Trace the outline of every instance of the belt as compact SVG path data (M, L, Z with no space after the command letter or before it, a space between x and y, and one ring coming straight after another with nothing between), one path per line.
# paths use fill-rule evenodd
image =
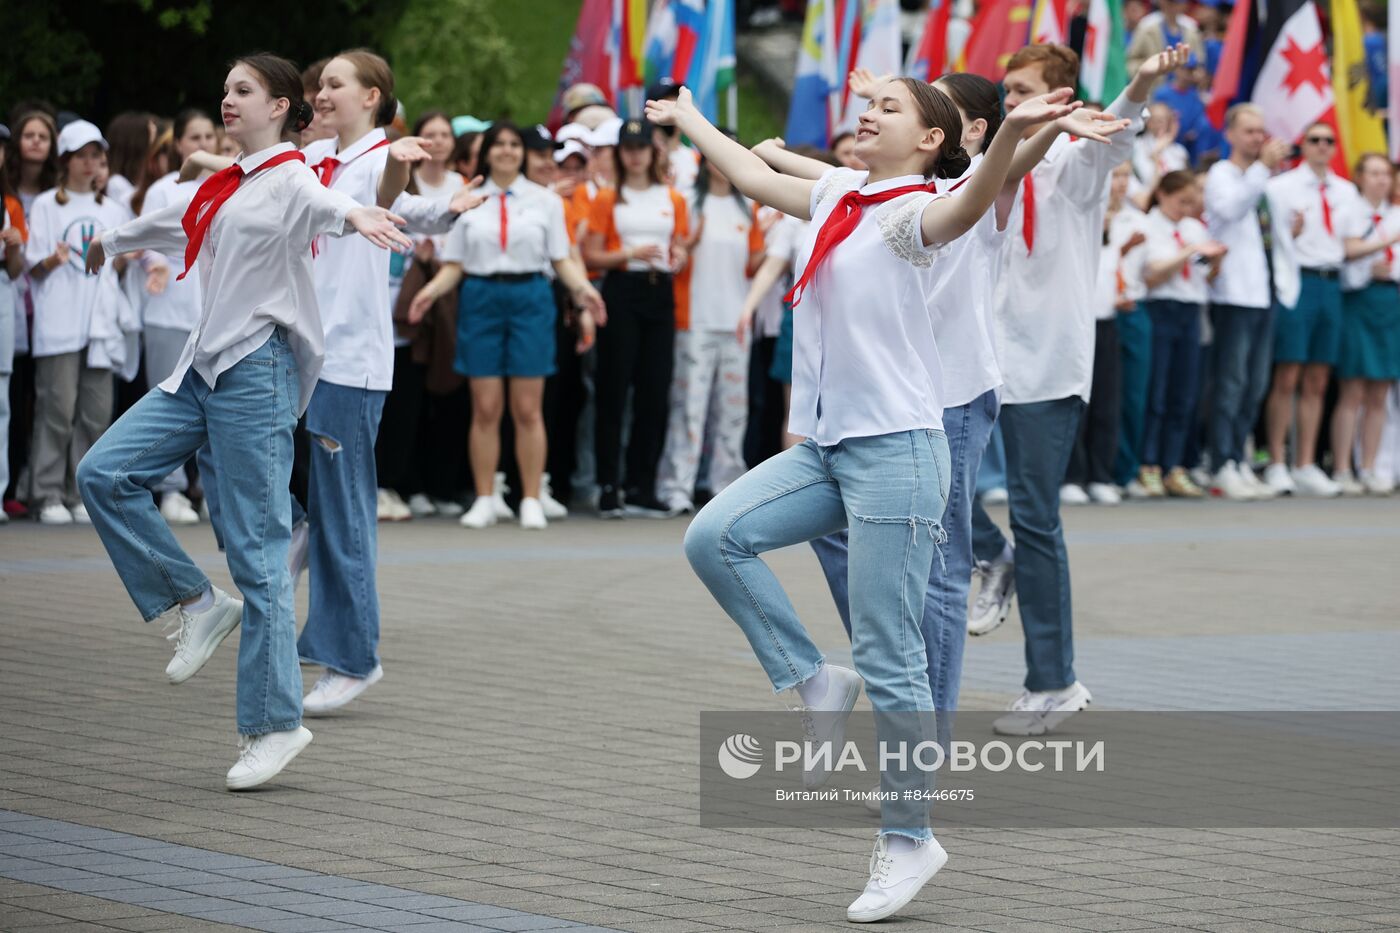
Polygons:
M1395 279L1389 278L1373 277L1371 280L1371 284L1375 284L1392 286L1400 283Z
M644 281L653 286L657 285L668 284L672 281L673 275L669 272L658 270L627 270L613 270L610 274L619 275L638 282Z
M1310 274L1325 279L1335 279L1339 277L1340 270L1336 268L1316 267L1302 267L1301 272L1305 274Z
M466 278L473 279L479 279L492 281L509 282L522 282L532 280L542 276L542 273L536 272L529 272L525 273L499 273L484 275L469 274Z

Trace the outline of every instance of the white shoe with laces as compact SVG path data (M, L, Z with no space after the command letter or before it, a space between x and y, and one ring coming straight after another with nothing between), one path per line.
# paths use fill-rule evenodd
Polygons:
M1394 490L1394 485L1390 480L1381 477L1371 471L1362 471L1359 479L1367 494L1375 496L1389 496Z
M175 643L175 654L165 670L170 684L182 684L199 671L226 637L240 624L243 607L243 602L212 586L213 605L200 613L192 613L182 606L177 607L177 613L167 625L167 639ZM170 630L172 624L178 624L178 629Z
M50 525L68 525L73 523L74 519L72 513L61 502L53 501L44 505L40 511L38 517L41 524Z
M506 481L506 475L502 472L496 472L494 479L493 493L491 499L497 519L505 521L515 518L515 514L508 505L505 498L509 490Z
M382 489L380 494L384 503L387 507L387 520L393 522L409 521L414 517L412 512L397 492L391 489Z
M283 770L313 740L313 734L301 725L295 729L256 736L239 736L240 756L226 776L226 787L230 790L243 790L253 788L269 781Z
M1091 501L1096 504L1115 506L1121 504L1122 496L1115 485L1103 483L1090 483L1087 488L1087 492Z
M1263 481L1279 495L1291 495L1299 491L1292 475L1286 465L1276 462L1269 465L1265 471Z
M1151 497L1149 492L1138 479L1134 478L1124 487L1124 493L1129 500L1145 500Z
M1024 691L1010 706L1010 712L994 721L992 730L999 735L1027 736L1043 735L1051 731L1075 713L1084 709L1092 702L1091 693L1077 680L1068 687L1055 691L1040 692Z
M82 525L92 525L91 519L83 503L79 502L69 510L74 523Z
M422 493L417 493L410 496L407 506L414 517L430 517L438 514L438 510L430 498Z
M292 528L288 555L288 567L292 582L294 594L308 565L309 533L309 521L304 519Z
M829 779L830 773L826 765L833 765L839 759L845 743L845 725L859 696L863 680L855 671L827 663L825 667L828 680L827 691L822 699L811 705L805 705L795 687L791 693L797 702L789 707L795 712L800 712L805 741L812 749L814 767L803 772L803 785L810 790L820 788ZM830 756L825 756L823 749L830 747Z
M542 475L541 492L539 500L543 508L545 518L552 521L566 519L569 514L568 508L553 497L549 472Z
M463 505L458 501L447 499L442 500L438 499L432 499L432 505L437 509L437 514L447 517L457 517L462 515L466 511Z
M1014 559L1010 560L999 559L991 562L977 561L974 571L983 579L968 616L968 634L975 636L985 635L999 627L1009 615L1015 591Z
M200 519L199 514L193 507L189 499L182 493L178 491L172 491L164 494L161 504L160 513L167 523L173 526L197 524Z
M1350 470L1339 470L1334 472L1332 479L1339 489L1342 496L1352 497L1365 495L1366 491L1365 487L1353 474Z
M1261 501L1267 501L1277 498L1280 494L1277 490L1261 479L1251 466L1242 463L1237 466L1237 474L1246 486L1251 489L1254 499Z
M1292 472L1292 478L1297 488L1297 493L1302 496L1310 497L1331 498L1341 494L1341 487L1330 478L1315 464L1310 464L1306 466L1295 468Z
M520 504L520 528L527 530L542 530L547 528L548 523L542 503L539 499L531 498L523 498Z
M881 835L875 844L870 863L870 878L862 894L848 907L847 918L849 922L866 923L882 920L894 914L909 903L929 880L946 864L949 855L934 838L917 843L912 850L892 853L887 835Z
M462 527L474 529L483 529L495 525L499 519L496 509L493 496L478 496L469 509L460 518L459 522Z
M1234 461L1227 461L1215 475L1209 487L1210 492L1216 496L1235 501L1249 501L1256 498L1253 489L1242 477Z
M1083 488L1076 484L1067 483L1061 486L1059 495L1061 505L1073 506L1090 504L1091 499Z
M377 665L366 677L357 677L329 670L320 678L303 700L304 715L319 716L336 710L346 705L383 678L383 665Z

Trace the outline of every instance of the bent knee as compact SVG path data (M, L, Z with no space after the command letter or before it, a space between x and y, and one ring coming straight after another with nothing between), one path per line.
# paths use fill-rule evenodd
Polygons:
M722 555L724 531L722 522L718 514L710 514L710 510L702 509L692 521L684 536L683 545L686 556L693 569L698 572L720 560Z

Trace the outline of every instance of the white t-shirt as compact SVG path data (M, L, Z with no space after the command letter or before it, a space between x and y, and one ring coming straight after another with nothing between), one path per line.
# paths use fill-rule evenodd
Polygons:
M120 174L112 174L108 179L105 190L106 196L114 199L129 208L131 201L136 189L134 184L124 176Z
M1385 203L1377 208L1359 196L1354 199L1342 221L1343 237L1374 241L1400 232L1400 207ZM1342 270L1341 279L1343 289L1349 291L1360 290L1372 283L1375 264L1385 258L1383 251L1346 263ZM1400 281L1400 244L1390 248L1392 256L1388 277L1394 282Z
M995 209L989 209L969 232L948 245L948 256L939 259L944 271L930 305L944 376L944 405L948 408L966 405L1003 383L989 329L995 282L1000 274L1002 249L1007 233L996 230ZM971 177L983 158L980 153L972 158L968 171L958 179L938 179L935 190L957 196L963 180Z
M699 213L703 218L703 229L699 216L693 220L693 229L701 229L700 239L691 250L691 292L689 329L694 332L714 331L733 332L737 326L748 290L747 266L750 254L753 214L747 202L739 203L734 196L709 194L699 211L695 211L695 196L688 199L693 216Z
M943 372L928 304L941 277L945 274L943 245L925 246L921 223L924 208L941 196L926 190L923 176L904 176L864 185L869 173L834 167L814 185L811 200L812 220L794 273L800 280L821 227L846 192L857 190L870 194L906 186L920 186L923 190L865 207L855 230L829 254L805 287L794 310L793 376L789 430L827 447L849 437L876 436L918 429L942 429Z
M1144 230L1147 237L1145 261L1149 264L1170 259L1178 255L1185 246L1208 241L1210 237L1203 224L1194 218L1186 217L1174 222L1165 216L1158 207L1149 212ZM1208 297L1207 278L1208 266L1193 259L1188 262L1164 283L1147 289L1148 300L1171 300L1198 305L1204 304Z
M489 198L483 205L458 217L447 237L441 255L445 261L459 263L467 275L548 273L554 262L568 257L570 244L564 218L563 200L551 191L518 175L504 193L494 181L488 181L479 190ZM504 208L505 243L502 247L502 212Z
M766 257L779 257L788 264L788 272L781 276L763 297L756 312L754 327L756 335L760 337L776 337L780 331L784 311L782 299L790 285L790 273L797 246L801 243L806 224L801 221L766 206L759 206L757 216L761 221L776 214L775 220L764 235Z
M689 191L693 189L699 172L700 155L696 150L685 145L681 146L669 152L668 157L673 175L672 186L681 191Z
M676 222L675 212L669 189L663 185L652 185L644 190L627 187L618 188L618 198L613 208L614 223L623 248L634 248L647 245L660 246L663 258L653 264L640 260L629 260L626 267L630 271L671 270L670 249Z
M57 189L50 189L36 198L30 213L28 242L25 254L26 265L33 267L50 255L61 240L67 242L70 251L68 261L33 283L34 314L32 352L37 358L79 351L88 345L93 311L103 277L87 275L83 266L87 245L98 235L119 226L131 217L129 209L111 196L104 196L100 204L93 193L67 192L67 203L60 205L57 200Z
M198 325L202 303L199 275L195 274L186 275L181 281L176 279L184 269L184 256L167 255L166 260L170 268L169 281L160 295L146 295L143 304L143 324L178 330L193 331ZM178 173L171 173L154 183L148 191L142 207L142 214L152 213L177 203L187 209L201 184L198 180L178 182Z
M1180 144L1172 141L1159 155L1154 156L1157 140L1148 133L1143 133L1134 139L1132 162L1135 177L1142 183L1150 185L1170 172L1189 168L1190 164L1189 152Z
M1142 259L1146 251L1143 243L1124 256L1121 249L1135 232L1143 229L1146 217L1126 199L1110 222L1099 265L1094 302L1095 319L1100 321L1114 319L1118 311L1117 304L1120 299L1138 300L1146 293L1141 277Z

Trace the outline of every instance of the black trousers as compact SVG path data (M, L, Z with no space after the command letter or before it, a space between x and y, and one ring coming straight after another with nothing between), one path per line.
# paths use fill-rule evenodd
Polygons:
M597 481L600 487L617 487L623 483L621 472L623 417L631 390L632 416L626 455L625 488L635 498L654 498L656 471L663 448L669 411L669 392L673 373L675 336L674 303L671 275L661 273L610 271L604 279L603 294L608 310L608 325L598 331L596 387L596 443Z
M1113 466L1118 447L1122 389L1121 361L1117 319L1111 318L1096 322L1096 339L1090 402L1083 417L1067 470L1066 482L1082 486L1092 483L1113 484Z
M577 429L580 416L587 402L587 390L583 376L583 359L576 351L577 331L567 324L564 311L570 303L563 285L555 281L556 303L560 312L556 319L556 373L546 380L544 396L544 415L548 444L546 470L550 473L552 494L556 500L568 506L573 497L572 478L577 466Z
M464 490L471 488L470 465L466 454L471 417L471 399L469 386L465 384L446 394L425 393L418 435L418 462L422 489L431 499L459 501Z
M424 404L426 367L413 361L411 346L395 347L392 388L385 401L375 452L378 479L380 487L398 492L405 499L422 490L417 468L417 441Z
M769 376L778 343L777 337L763 337L752 340L748 380L749 413L744 442L744 458L750 469L782 450L781 441L786 413L782 384Z

